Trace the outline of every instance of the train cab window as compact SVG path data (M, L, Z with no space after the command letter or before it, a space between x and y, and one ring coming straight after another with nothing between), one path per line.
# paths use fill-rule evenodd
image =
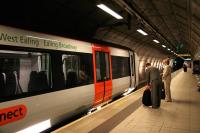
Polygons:
M92 60L92 55L88 54L81 53L77 54L64 54L62 55L63 67L63 71L64 75L65 83L66 88L71 88L83 85L89 84L93 82L93 77Z
M50 61L49 59L49 55L45 53L33 52L16 51L0 50L0 97L5 98L9 98L14 96L17 95L30 92L36 92L45 90L49 89L50 84L50 69L49 65Z

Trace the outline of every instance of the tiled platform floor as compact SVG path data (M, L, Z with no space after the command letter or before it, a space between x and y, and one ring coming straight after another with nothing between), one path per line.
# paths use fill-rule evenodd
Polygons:
M101 110L90 115L80 119L65 126L54 132L61 133L84 133L88 132L93 133L108 133L106 132L115 133L200 133L200 92L197 91L197 83L200 78L199 76L192 75L190 68L187 73L182 71L173 78L171 86L171 90L173 102L166 102L162 99L161 107L158 109L154 109L141 105L141 96L144 89L135 92L107 106Z
M182 70L172 81L171 87L173 103L168 102L162 101L161 108L159 109L152 109L147 107L141 106L134 112L110 132L113 133L120 133L124 132L137 133L189 133L200 133L200 92L197 91L197 80L196 80L194 75L190 74L192 73L190 69L185 74Z

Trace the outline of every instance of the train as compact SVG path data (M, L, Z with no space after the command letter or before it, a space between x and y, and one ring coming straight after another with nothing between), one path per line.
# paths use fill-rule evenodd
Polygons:
M41 132L52 128L62 122L79 114L99 107L108 103L117 97L130 92L136 89L139 83L139 67L141 67L140 61L137 54L132 50L128 48L121 48L104 44L99 44L73 39L24 30L16 28L0 25L0 108L0 132L10 133L15 132L19 133L30 132ZM154 62L157 67L159 62ZM144 65L142 65L142 70L144 70Z

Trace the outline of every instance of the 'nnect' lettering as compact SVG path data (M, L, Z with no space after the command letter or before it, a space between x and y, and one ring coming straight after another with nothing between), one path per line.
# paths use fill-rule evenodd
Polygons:
M27 111L25 106L23 105L18 105L13 107L7 108L0 110L0 125L4 125L4 124L12 122L23 118L23 116L24 118Z

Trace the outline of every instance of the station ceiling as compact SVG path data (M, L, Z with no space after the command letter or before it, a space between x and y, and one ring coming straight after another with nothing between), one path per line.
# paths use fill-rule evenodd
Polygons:
M190 54L194 57L200 56L200 0L19 0L21 1L6 0L0 4L0 24L46 33L51 34L88 40L95 39L114 43L120 45L129 47L133 49L138 49L144 46L157 48L168 54L173 54L173 52L180 54ZM97 7L98 3L103 3L121 15L123 19L118 20ZM141 29L149 35L144 36L137 32L137 29ZM159 40L159 44L153 42L153 39ZM167 48L163 48L162 45L166 45ZM171 50L167 50L168 47Z

